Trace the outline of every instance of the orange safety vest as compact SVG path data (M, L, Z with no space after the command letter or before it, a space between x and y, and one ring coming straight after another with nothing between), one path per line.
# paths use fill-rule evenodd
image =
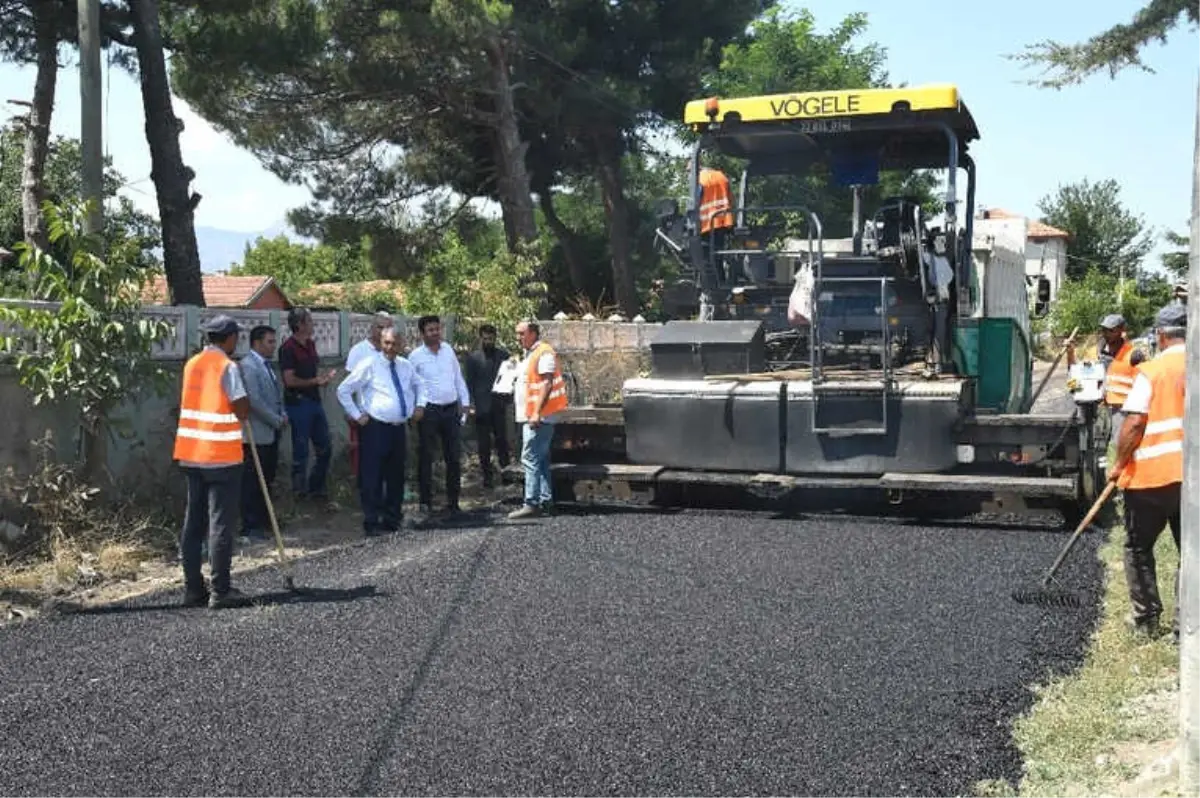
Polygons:
M1118 483L1121 488L1134 490L1149 489L1182 482L1183 472L1183 456L1186 358L1182 346L1165 350L1152 360L1139 366L1138 371L1151 382L1152 390L1144 435L1132 457L1119 476Z
M550 378L551 388L545 402L538 411L536 404L541 388L545 380L538 372L537 363L541 356L547 353L554 354L552 347L543 341L539 341L531 352L528 361L526 380L525 411L525 418L529 419L536 415L543 418L565 409L568 405L568 400L565 382L562 375L561 366L556 356L554 375Z
M721 172L707 167L701 169L699 182L702 188L701 200L698 214L701 234L707 234L712 229L720 229L732 227L735 223L731 211L732 204L728 178Z
M174 460L215 465L233 465L243 463L243 441L241 425L221 384L222 374L232 360L220 349L206 349L189 359L184 368L179 418L174 449Z
M1114 356L1106 371L1105 386L1106 384L1105 403L1116 410L1121 408L1133 386L1136 370L1131 361L1134 350L1132 343L1126 339Z

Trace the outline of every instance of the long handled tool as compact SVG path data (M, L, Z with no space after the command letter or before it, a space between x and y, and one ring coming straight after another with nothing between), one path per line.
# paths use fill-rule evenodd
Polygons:
M1030 402L1031 407L1035 403L1046 386L1050 378L1058 366L1067 349L1074 341L1079 328L1075 327L1067 339L1031 397Z
M296 590L292 573L291 565L285 554L283 540L278 525L273 505L258 455L250 423L244 420L243 425L245 430L260 487L268 512L277 547L277 551L281 567L284 571L284 581L286 588L290 591Z
M1019 590L1013 593L1013 598L1019 603L1049 606L1075 606L1080 602L1075 594L1057 590L1050 590L1049 584L1086 528L1090 526L1101 509L1117 486L1115 482L1109 481L1104 489L1080 523L1044 577L1039 588Z

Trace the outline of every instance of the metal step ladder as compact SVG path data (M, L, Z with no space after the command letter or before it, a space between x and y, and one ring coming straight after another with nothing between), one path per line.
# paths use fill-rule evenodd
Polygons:
M810 342L811 355L813 410L813 432L817 434L858 435L886 435L888 431L888 403L894 383L891 358L891 333L888 318L888 289L893 277L824 277L821 271L821 259L817 258L814 271ZM826 286L846 285L852 283L878 283L880 291L880 311L881 349L879 378L867 380L853 379L835 382L828 381L824 372L821 318L819 308L821 294ZM878 415L870 413L858 419L855 412L874 402L878 403ZM827 424L823 419L832 416L835 420Z

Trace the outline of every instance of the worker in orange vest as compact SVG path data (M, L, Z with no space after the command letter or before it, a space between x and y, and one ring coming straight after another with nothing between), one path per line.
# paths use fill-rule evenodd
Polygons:
M567 391L559 359L551 345L540 338L540 328L536 321L524 321L516 325L516 334L526 355L518 369L514 392L515 420L522 425L522 462L525 478L523 506L508 515L511 520L531 518L552 510L552 488L550 466L550 453L555 423L568 405Z
M1156 635L1162 606L1159 596L1153 550L1164 526L1169 525L1178 551L1181 537L1181 488L1183 477L1183 455L1186 358L1184 348L1187 319L1186 305L1174 303L1161 309L1156 317L1157 356L1137 367L1133 385L1124 402L1125 418L1118 441L1116 462L1109 477L1123 490L1125 510L1125 571L1133 612L1129 620L1137 634ZM1178 640L1178 614L1176 610L1173 627Z
M700 233L703 236L715 231L721 231L734 227L734 217L732 213L732 198L729 179L722 171L708 167L701 167L699 178L701 193L700 205L698 211Z
M248 418L250 405L238 364L230 358L237 346L240 326L228 315L218 315L202 326L209 343L184 366L178 425L173 455L187 476L187 506L179 545L185 583L184 605L220 608L236 603L240 595L230 584L234 526L238 522L243 461L242 422ZM212 590L205 586L201 569L202 545L207 537Z
M700 204L698 210L699 233L709 252L722 250L726 248L725 244L727 231L734 227L734 216L732 212L732 197L729 180L722 171L708 167L701 167L698 180L701 190ZM723 281L728 279L723 257L718 256L715 262L718 273Z
M1126 333L1126 321L1122 315L1114 313L1105 316L1100 322L1099 331L1103 342L1098 352L1098 359L1105 364L1105 394L1103 403L1107 410L1111 427L1111 441L1115 447L1124 419L1122 408L1133 385L1136 367L1145 360L1145 354L1133 346ZM1068 369L1075 363L1075 349L1073 343L1067 346L1067 365Z

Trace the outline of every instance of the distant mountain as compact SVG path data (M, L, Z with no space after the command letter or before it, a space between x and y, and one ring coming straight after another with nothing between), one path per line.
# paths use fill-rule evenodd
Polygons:
M287 225L286 221L280 221L265 230L258 232L233 231L217 228L201 226L196 226L196 235L202 271L208 273L227 271L232 265L242 262L247 245L252 246L259 236L269 239L282 235L297 243L316 243L297 234Z

